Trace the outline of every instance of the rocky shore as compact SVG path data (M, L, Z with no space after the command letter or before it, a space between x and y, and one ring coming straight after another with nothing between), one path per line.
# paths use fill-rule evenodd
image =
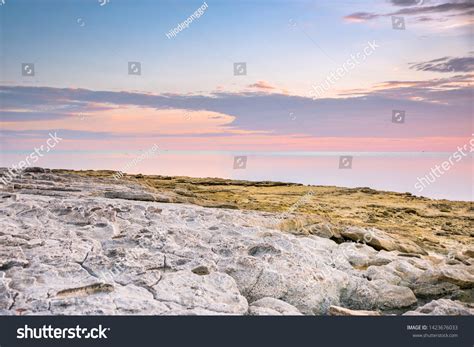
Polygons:
M312 187L276 182L254 182L176 177L127 175L116 181L110 171L73 171L30 168L0 190L0 315L89 315L93 314L196 315L392 315L474 315L473 206L468 202L437 201L405 194L377 191L367 188ZM0 169L0 178L6 170Z

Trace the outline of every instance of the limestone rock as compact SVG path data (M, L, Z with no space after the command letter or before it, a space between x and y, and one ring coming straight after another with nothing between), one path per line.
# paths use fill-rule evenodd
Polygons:
M423 306L419 307L415 310L406 312L402 315L444 315L448 316L461 315L474 315L474 304L464 303L459 301L455 301L447 299L438 299L440 300L435 300L428 303Z
M390 284L382 280L375 280L367 282L361 279L353 286L348 288L344 293L342 301L348 308L359 310L385 310L396 309L413 306L418 301L411 289L406 287Z
M115 199L135 200L138 201L155 201L155 197L153 194L141 192L123 191L109 191L104 193L104 198Z
M376 311L357 310L353 310L337 306L332 305L329 309L329 315L336 316L381 316L380 312Z
M294 316L297 315L301 315L297 308L283 301L270 297L266 297L253 302L249 307L249 315L290 315Z
M468 290L474 288L474 277L472 273L473 269L473 266L457 265L446 265L428 269L421 274L412 285L417 296L424 298L438 298L449 294L452 295L458 293L462 289Z
M172 273L166 274L163 279L153 286L154 299L164 303L171 302L182 306L187 309L201 308L206 310L220 313L235 314L244 314L248 309L248 304L246 299L240 295L236 284L232 277L222 273L214 272L208 275L203 276L197 275L189 271L180 271Z
M315 235L326 238L339 238L340 235L337 229L332 227L328 223L324 223L315 218L304 216L299 216L295 217L286 218L280 221L276 221L275 225L278 229L283 231L288 232L295 234L303 234L307 235L310 234Z
M426 254L428 253L412 242L407 240L402 241L395 239L385 232L374 228L349 227L341 231L342 237L358 242L366 243L377 250L381 250L392 251L397 250L402 252L420 254Z
M354 310L376 310L384 314L391 311L401 312L415 307L419 298L467 298L472 291L472 267L465 264L448 265L437 253L427 256L405 241L399 242L386 233L375 229L373 240L363 238L365 228L345 229L343 237L325 222L312 218L290 227L296 230L283 232L277 228L275 213L207 207L173 202L176 196L160 196L128 179L116 180L112 177L103 179L45 171L28 173L16 179L15 199L8 197L11 193L0 187L0 265L0 314L45 315L131 314L180 315L222 314L319 315L335 313L335 306Z
M22 267L28 265L28 261L26 259L21 247L1 247L0 243L0 270L4 270L8 269L12 267L18 266Z

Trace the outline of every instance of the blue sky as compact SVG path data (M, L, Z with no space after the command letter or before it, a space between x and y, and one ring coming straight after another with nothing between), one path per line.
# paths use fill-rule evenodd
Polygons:
M450 52L465 56L469 51L466 29L439 32L436 27L412 23L405 32L392 30L389 16L367 24L353 23L343 19L349 14L367 10L387 13L399 9L386 1L342 1L338 2L308 1L207 1L208 8L203 16L171 41L164 35L204 3L200 1L138 1L112 0L103 7L95 0L40 1L24 0L7 0L1 11L2 20L3 82L21 83L18 66L20 62L35 62L37 84L59 87L75 87L103 90L138 90L159 93L171 92L175 93L209 91L221 86L231 89L237 89L252 79L270 81L296 94L304 95L312 84L324 79L326 75L369 41L376 40L382 47L367 65L363 66L339 84L337 88L349 88L404 77L418 77L423 74L408 69L408 62L428 60L443 56ZM248 65L248 77L238 80L232 77L232 62L245 61ZM139 78L127 75L127 61L141 61L143 75Z
M0 81L2 144L5 149L28 148L32 143L21 138L40 140L46 130L53 129L74 135L71 146L107 150L117 145L113 140L142 137L142 146L157 137L166 137L170 149L186 150L191 149L247 148L276 150L341 150L351 145L359 150L428 151L448 150L472 134L472 74L474 59L471 39L473 3L465 0L390 0L368 1L208 1L204 14L171 40L165 35L204 4L200 1L140 1L111 0L103 6L96 0L39 1L25 0L7 0L0 8L1 24L1 70ZM359 63L334 82L328 83L328 77L343 66L350 57L363 52L371 43L377 46ZM391 121L392 110L405 110L408 116L406 125L394 125ZM404 17L407 30L393 30L391 20L392 15ZM22 76L21 63L35 63L35 76ZM246 76L233 76L234 62L246 62ZM129 75L127 63L141 62L141 76ZM314 99L312 86L320 86L329 85L325 93ZM87 122L78 122L78 114L87 115ZM91 138L104 140L90 143Z

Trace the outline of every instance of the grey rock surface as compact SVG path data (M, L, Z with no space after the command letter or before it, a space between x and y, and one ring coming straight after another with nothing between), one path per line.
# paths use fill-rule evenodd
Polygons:
M0 192L0 314L106 315L125 314L158 315L314 315L334 313L335 306L351 310L366 310L398 314L408 311L423 314L436 314L442 309L417 308L419 298L472 298L473 268L465 264L450 265L435 255L425 256L424 251L395 244L392 238L376 230L377 241L355 243L356 235L364 237L360 228L343 233L348 242L337 243L322 232L293 235L271 227L270 219L276 220L276 214L161 202L174 200L175 196L162 196L131 181L103 180L33 169L27 176L15 178L15 188L4 187ZM445 311L460 304L447 301L439 305ZM408 251L419 256L405 256Z

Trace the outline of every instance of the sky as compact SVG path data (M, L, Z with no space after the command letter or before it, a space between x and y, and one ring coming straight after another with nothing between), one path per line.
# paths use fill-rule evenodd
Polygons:
M289 1L276 0L210 1L94 0L0 0L0 147L3 153L0 164L9 165L13 157L6 154L25 152L44 142L50 132L57 132L63 139L57 150L73 154L83 150L91 154L110 152L144 151L156 144L164 151L229 151L235 153L270 152L374 152L393 153L452 152L471 138L473 133L473 90L471 85L474 67L473 26L474 2L469 0ZM202 14L174 36L166 35L200 8ZM138 62L141 67L140 75L129 73L129 62ZM235 74L234 63L245 63L246 74ZM66 167L71 160L57 160L55 166ZM472 163L464 170L472 171Z

